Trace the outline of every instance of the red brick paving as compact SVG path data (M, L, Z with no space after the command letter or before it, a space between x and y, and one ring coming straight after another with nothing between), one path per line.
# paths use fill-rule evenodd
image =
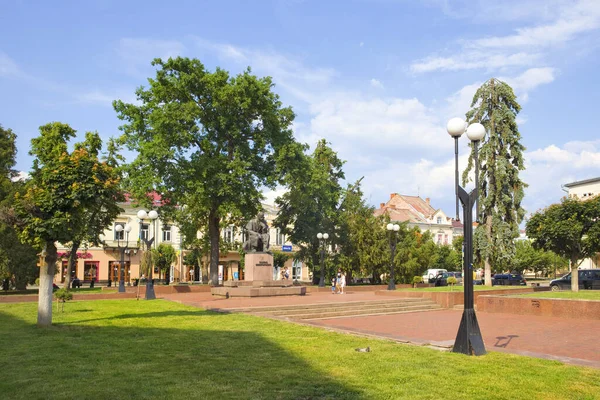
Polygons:
M600 332L600 321L566 319L551 317L478 312L477 316L487 351L497 351L558 360L570 363L600 368L600 346L596 345L598 332ZM445 310L389 315L342 318L308 321L313 325L384 337L421 344L430 343L434 345L451 346L454 342L462 314L461 310L443 309ZM340 294L312 293L305 296L256 298L233 298L229 299L213 298L207 293L175 294L164 296L168 299L197 307L225 309L229 308L337 302L382 300L382 296L376 296L374 292Z

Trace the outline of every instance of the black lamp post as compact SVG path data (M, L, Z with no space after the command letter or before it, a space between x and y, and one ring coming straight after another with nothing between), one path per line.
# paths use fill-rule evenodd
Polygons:
M142 235L142 227L144 219L148 218L152 220L153 224L153 233L155 236L155 232L154 221L158 218L158 214L155 210L151 210L148 214L145 210L141 210L136 214L140 221L140 239L142 239L146 246L146 251L151 251L151 247L156 237L150 239ZM148 275L146 284L146 288L145 299L148 300L156 299L152 278L153 270L153 266L151 261L148 267ZM152 260L152 256L150 255L150 260Z
M469 193L458 185L458 166L456 162L455 177L455 186L457 197L462 204L463 212L463 233L464 239L463 274L464 296L464 309L459 328L452 351L469 355L484 355L486 351L474 309L473 278L473 206L477 201L479 185L478 180L478 150L479 142L485 135L485 127L479 123L472 123L467 130L467 135L473 143L475 163L475 189ZM455 152L457 158L458 150L458 139L465 131L466 122L459 118L452 118L447 125L447 131L455 140Z
M125 292L125 285L124 278L125 274L124 259L125 253L128 248L128 241L129 233L132 229L129 224L125 224L125 226L119 224L115 227L115 231L118 233L117 238L117 243L121 254L120 263L120 270L119 287L118 292L123 293ZM125 233L125 246L123 247L120 246L120 233L124 231Z
M388 286L388 290L396 290L395 283L395 270L394 263L398 232L401 227L397 224L388 223L386 228L390 233L389 239L390 245L391 255L390 278Z
M321 271L319 285L319 287L324 287L325 285L325 267L324 263L325 253L326 242L329 237L328 233L319 233L318 232L317 237L319 239L320 247L320 251Z

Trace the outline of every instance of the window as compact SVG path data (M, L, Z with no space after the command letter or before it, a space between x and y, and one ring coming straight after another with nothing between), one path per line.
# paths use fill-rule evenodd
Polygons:
M444 234L444 244L447 245L448 243L448 234Z
M282 234L278 228L276 231L276 245L283 245L285 242L285 235Z
M228 227L223 230L223 237L224 241L228 243L232 243L233 241L233 229L232 227Z
M438 234L437 237L437 243L440 244L442 243L442 234Z
M141 224L140 231L140 237L144 240L148 240L149 236L149 224Z
M98 275L99 262L95 261L85 261L84 266L84 280L90 281L91 280L98 281Z
M167 225L163 225L162 232L162 241L165 242L171 242L171 226Z
M442 217L437 217L437 224L442 224Z
M121 232L117 232L116 229L117 226L122 226L120 227L124 228L124 224L122 223L116 223L114 229L113 228L114 234L114 240L124 240L124 230L121 230Z

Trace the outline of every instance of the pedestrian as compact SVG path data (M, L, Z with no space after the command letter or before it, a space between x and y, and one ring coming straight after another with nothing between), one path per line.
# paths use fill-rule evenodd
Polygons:
M332 294L335 294L336 290L336 277L333 277L331 281L331 290Z
M289 280L289 271L287 265L284 269L284 276L285 280Z
M344 288L346 284L345 274L339 268L337 276L337 285L339 289L339 294L344 294Z

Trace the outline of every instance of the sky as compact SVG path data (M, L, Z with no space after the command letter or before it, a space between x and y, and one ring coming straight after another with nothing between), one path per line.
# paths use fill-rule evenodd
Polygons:
M42 125L55 120L70 124L82 139L85 131L98 131L104 139L120 135L120 122L112 106L113 99L135 102L135 88L147 85L147 78L155 76L151 59L181 56L200 59L210 71L220 67L235 75L250 67L257 76L271 76L284 104L292 107L297 115L294 125L296 139L313 146L324 137L343 160L347 183L363 177L363 190L369 203L376 206L388 200L391 193L429 197L433 207L454 216L454 142L444 129L449 118L465 116L477 87L493 76L512 85L522 109L517 119L525 151L526 170L520 176L529 185L523 204L528 214L560 200L566 183L600 176L600 138L597 119L600 96L600 0L332 0L180 1L176 2L91 0L85 1L54 1L0 0L0 124L18 134L17 170L27 172L33 166L28 147ZM460 171L466 166L468 138L460 139ZM265 193L270 203L283 189Z

